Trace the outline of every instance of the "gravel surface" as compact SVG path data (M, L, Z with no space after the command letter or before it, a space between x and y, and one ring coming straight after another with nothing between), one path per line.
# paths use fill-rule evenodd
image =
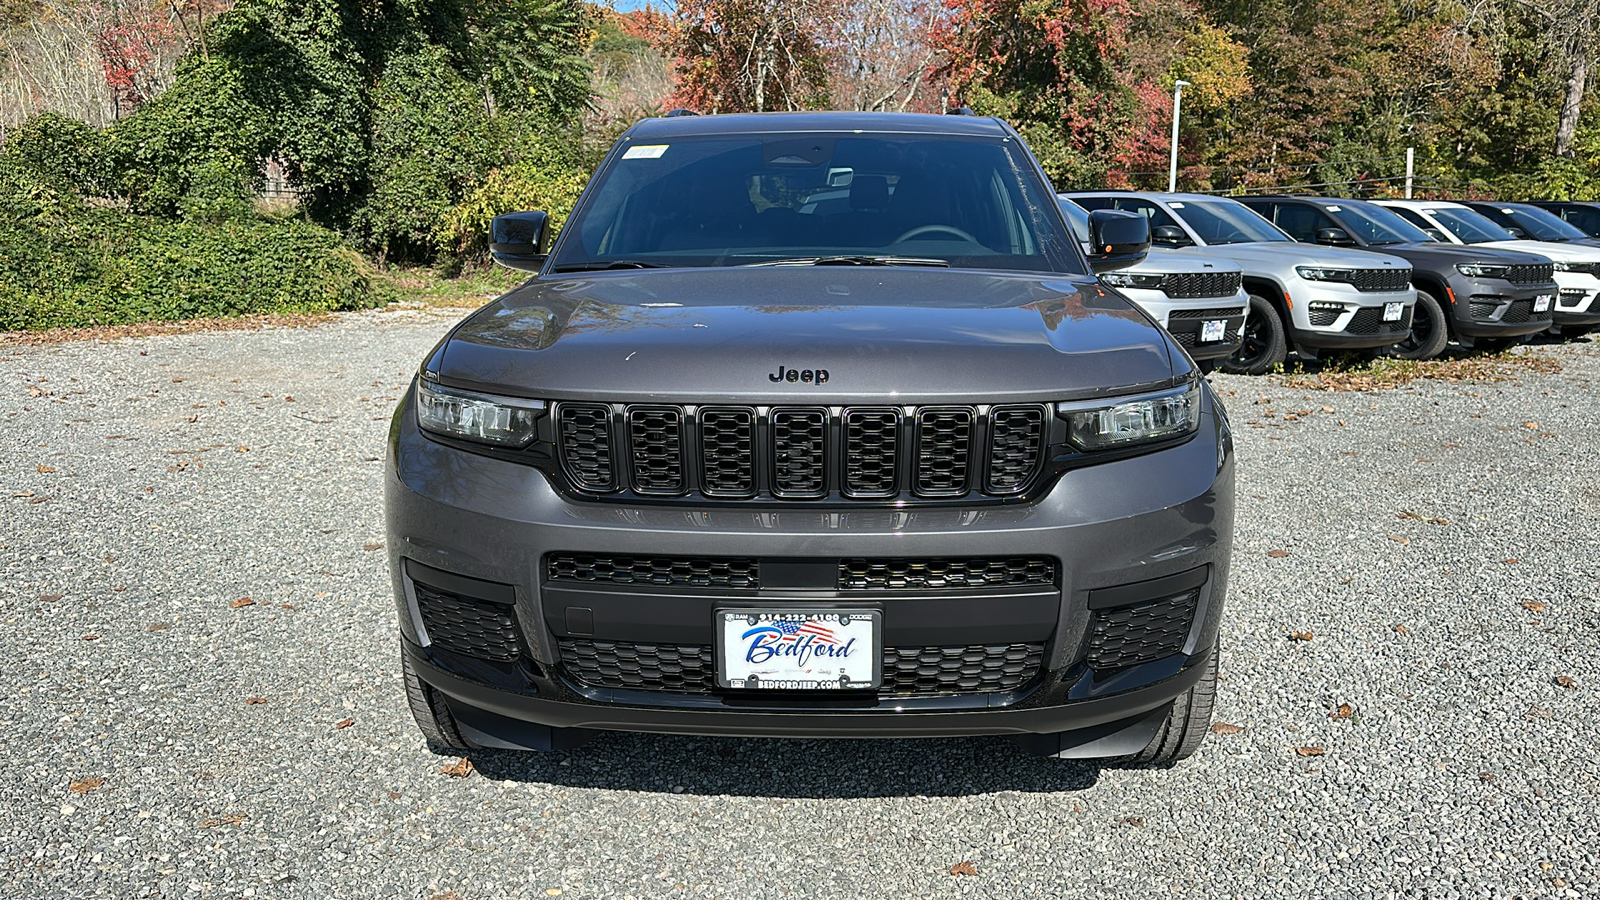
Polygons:
M1170 770L1124 771L1026 757L1004 739L877 742L772 741L604 735L580 750L543 755L479 753L468 777L442 775L405 710L382 542L380 475L386 420L408 377L454 312L351 313L327 325L0 348L0 614L5 673L0 676L0 895L11 897L871 897L1278 896L1575 897L1600 895L1600 708L1600 504L1599 343L1542 347L1565 371L1488 385L1419 382L1385 393L1319 393L1287 388L1280 379L1218 376L1240 440L1239 527L1217 719L1243 730L1211 736L1197 757Z

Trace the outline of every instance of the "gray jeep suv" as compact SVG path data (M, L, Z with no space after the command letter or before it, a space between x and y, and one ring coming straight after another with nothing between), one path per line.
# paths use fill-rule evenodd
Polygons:
M607 155L548 255L545 216L522 212L495 221L495 258L538 274L456 325L426 358L393 419L386 470L386 513L406 691L421 729L436 749L571 747L599 729L706 735L861 737L1011 735L1037 754L1168 763L1193 753L1208 730L1233 529L1234 457L1225 413L1188 356L1136 305L1097 282L1093 272L1138 262L1149 246L1143 217L1101 211L1088 220L1095 259L1079 249L1035 160L1009 125L969 116L815 113L669 117L637 123Z

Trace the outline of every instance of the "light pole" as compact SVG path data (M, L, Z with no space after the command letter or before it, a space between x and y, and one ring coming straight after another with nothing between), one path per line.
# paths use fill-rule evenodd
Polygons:
M1183 88L1191 83L1183 80L1177 80L1175 83L1173 109L1171 149L1168 192L1175 192L1176 188L1178 157L1178 143L1182 96Z

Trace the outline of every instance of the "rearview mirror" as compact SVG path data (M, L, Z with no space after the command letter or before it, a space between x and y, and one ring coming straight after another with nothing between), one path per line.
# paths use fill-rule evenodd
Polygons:
M1356 242L1344 229L1332 227L1317 229L1315 242L1320 244L1336 246L1354 246Z
M1151 232L1148 219L1140 214L1114 210L1097 210L1090 212L1088 220L1089 246L1088 258L1092 269L1096 274L1124 268L1138 263L1147 257L1151 241Z
M1181 228L1173 225L1162 225L1154 227L1153 238L1155 243L1167 246L1175 246L1179 247L1192 245L1193 242Z
M1512 236L1518 239L1526 239L1528 236L1526 231L1520 227L1512 226L1507 226L1506 229Z
M493 261L508 268L536 272L542 269L548 253L546 245L548 215L542 211L524 211L497 216L492 220L490 250Z
M1430 239L1436 242L1448 243L1449 242L1443 231L1435 228L1425 228L1424 231Z

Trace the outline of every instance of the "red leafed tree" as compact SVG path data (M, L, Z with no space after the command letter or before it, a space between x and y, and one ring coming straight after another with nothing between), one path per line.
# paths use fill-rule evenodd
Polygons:
M678 86L668 104L708 112L730 112L811 109L828 105L828 47L842 10L833 0L680 0L667 43L674 60Z
M1005 117L1018 126L1057 184L1123 184L1123 172L1161 165L1165 155L1164 129L1170 122L1170 89L1161 74L1130 63L1130 32L1142 12L1129 0L948 0L950 16L935 25L933 40L945 59L942 71L949 79L955 99L980 111ZM1184 10L1183 0L1173 0L1163 5Z
M167 86L178 58L191 50L205 52L204 33L206 21L233 5L231 0L136 0L86 6L86 12L95 20L94 45L115 107L121 115L139 106Z

